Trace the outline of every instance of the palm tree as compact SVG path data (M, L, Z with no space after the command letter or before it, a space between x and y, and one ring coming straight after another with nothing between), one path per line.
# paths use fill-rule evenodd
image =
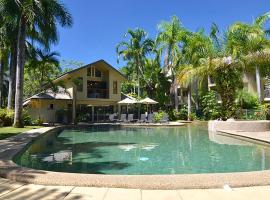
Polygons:
M214 56L213 55L213 44L211 39L205 35L203 30L190 34L186 39L183 45L182 53L183 59L180 65L179 66L178 73L181 74L185 73L192 72L201 65L201 61L206 58ZM182 81L182 79L178 77L179 81L180 84L186 86L188 89L188 116L192 115L191 114L191 93L192 89L191 86L193 82L194 81L196 88L195 87L196 97L196 111L198 108L198 80L195 76L195 79L191 81Z
M161 47L165 52L164 65L165 70L170 77L171 75L171 79L172 83L171 85L170 92L171 102L175 109L178 111L178 94L177 89L178 91L178 85L175 76L176 72L176 68L181 58L180 54L181 50L180 48L181 44L185 39L185 38L189 33L182 25L179 19L175 16L173 16L170 22L164 21L166 22L161 22L158 26L158 30L159 28L160 32L158 36L158 42L160 43Z
M25 61L26 41L28 33L39 42L45 44L46 47L49 47L50 43L57 41L57 22L62 26L72 26L72 20L71 16L63 4L62 4L57 0L44 1L40 0L0 0L0 13L1 13L9 18L17 17L18 21L18 33L17 37L18 41L17 46L16 88L15 103L15 108L14 127L23 127L22 116L23 91L24 69Z
M10 17L4 15L1 11L0 16L0 25L1 23L0 32L0 37L2 49L3 51L3 47L7 52L7 58L8 56L10 61L9 66L9 75L8 80L9 78L8 85L9 83L8 90L8 109L9 109L13 108L12 103L14 103L15 89L15 76L16 62L16 58L17 32L18 34L16 19L16 15L11 18L8 18Z
M59 53L55 52L49 52L42 50L38 49L34 49L31 57L27 63L26 66L28 72L33 75L35 74L35 78L32 78L32 80L36 80L37 81L37 85L35 85L35 87L32 92L34 93L38 93L52 86L52 80L54 79L56 74L61 71L61 69L59 65L59 61L57 57L60 57Z
M264 28L265 23L269 20L270 16L270 12L256 18L252 24L243 23L239 22L234 24L229 28L228 33L228 38L227 49L229 53L233 56L246 62L246 64L255 64L255 65L251 66L245 66L247 67L251 67L255 68L258 98L260 102L262 100L260 71L262 70L259 65L261 59L264 60L263 57L269 58L269 57L264 50L270 47L270 44L267 35L269 32L269 30L265 31ZM258 64L256 64L254 58L260 58L256 60Z
M7 29L4 25L3 27L0 27L0 109L3 105L3 97L4 75L5 70L7 67L8 62L9 48L9 41L6 36L8 33ZM3 21L0 15L0 22Z
M153 48L154 44L153 40L147 38L147 34L144 30L140 29L135 29L134 31L129 29L125 35L125 37L129 36L130 37L128 42L124 41L119 43L116 48L116 51L118 55L118 60L119 62L119 57L123 57L123 60L128 61L132 61L135 66L134 66L136 71L137 77L138 95L139 99L141 95L140 80L143 73L144 63L147 54L151 53L151 52Z

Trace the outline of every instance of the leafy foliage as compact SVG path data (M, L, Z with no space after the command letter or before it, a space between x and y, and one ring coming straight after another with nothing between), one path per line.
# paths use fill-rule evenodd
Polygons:
M218 68L215 73L213 77L216 85L216 90L220 96L221 98L221 118L226 119L237 116L237 110L238 106L235 102L237 95L237 91L243 87L242 77L242 73L241 72L237 67L232 66L228 66L223 68Z
M186 104L184 105L183 105L179 111L179 119L183 120L187 120L188 118L188 109Z
M218 119L220 117L220 113L221 109L219 104L218 102L217 93L214 91L208 91L202 98L202 108L203 114L205 119L208 120Z
M32 51L32 55L26 65L25 74L24 95L25 99L37 93L39 93L43 91L48 88L53 87L53 84L54 85L52 81L61 73L61 70L59 66L59 62L57 58L59 57L59 54L55 52L45 52L38 49Z
M160 122L162 120L166 113L164 111L160 111L154 115L154 118L155 122Z
M237 93L237 100L236 100L238 105L239 105L240 108L245 109L257 109L259 106L259 101L256 95L253 94L249 92L245 89L241 90L240 89Z
M14 110L4 109L0 109L0 127L3 126L11 126L13 124L14 116ZM24 125L33 125L33 122L30 116L25 109L23 112L23 121Z

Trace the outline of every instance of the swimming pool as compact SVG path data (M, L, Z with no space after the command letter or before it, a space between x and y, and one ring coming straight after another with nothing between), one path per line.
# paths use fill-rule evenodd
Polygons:
M200 125L189 125L182 127L172 127L168 128L162 127L149 128L141 127L99 126L90 126L86 128L67 128L60 130L56 130L39 138L25 148L25 150L15 157L15 162L22 166L37 169L52 171L97 174L143 175L158 174L181 174L233 172L260 171L270 169L270 150L267 146L263 146L224 136L208 133L207 126L199 124Z

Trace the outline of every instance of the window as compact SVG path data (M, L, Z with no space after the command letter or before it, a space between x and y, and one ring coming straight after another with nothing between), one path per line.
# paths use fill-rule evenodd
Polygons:
M83 90L83 77L79 77L78 80L77 86L77 90L78 92L82 92Z
M92 67L91 67L87 69L87 76L92 76Z
M97 69L95 69L95 77L97 77L101 78L101 71Z
M88 98L108 98L109 96L109 91L107 85L107 83L106 82L94 81L87 81L87 94Z
M118 89L117 85L117 81L113 81L113 94L117 94Z
M49 104L48 109L49 110L54 110L54 104Z
M101 78L102 76L102 72L95 67L91 67L87 69L87 76Z

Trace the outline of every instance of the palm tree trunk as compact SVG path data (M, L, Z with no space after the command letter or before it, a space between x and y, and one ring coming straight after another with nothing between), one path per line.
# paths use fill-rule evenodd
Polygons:
M8 109L10 109L14 108L14 102L15 92L16 74L17 55L17 42L15 41L13 45L11 50L10 65L9 85L8 98Z
M4 58L2 57L0 57L0 109L3 105L3 83L4 69Z
M188 89L188 120L189 122L191 120L190 116L191 118L191 106L192 102L191 97L191 87L189 84Z
M257 92L259 101L261 104L262 100L261 87L261 81L259 69L256 65L256 78Z
M174 83L174 103L175 109L178 113L179 102L178 91L178 85L175 77L174 80L175 78Z
M198 79L196 79L195 82L195 89L196 99L195 103L196 111L200 110L199 109L199 89L198 91L199 86Z
M23 106L23 88L24 74L25 56L25 52L26 46L25 48L26 34L26 23L24 17L25 16L21 16L19 27L18 36L17 56L16 77L16 84L15 103L15 108L14 123L14 127L24 127L22 116Z
M72 116L72 120L73 124L77 124L77 116L76 118L77 114L76 112L77 102L77 87L76 84L73 88L73 110L72 114L73 112Z
M139 99L141 94L140 87L140 81L139 74L140 76L139 67L140 69L139 62L140 64L138 57L136 60L136 67L137 79L138 93L138 97Z

